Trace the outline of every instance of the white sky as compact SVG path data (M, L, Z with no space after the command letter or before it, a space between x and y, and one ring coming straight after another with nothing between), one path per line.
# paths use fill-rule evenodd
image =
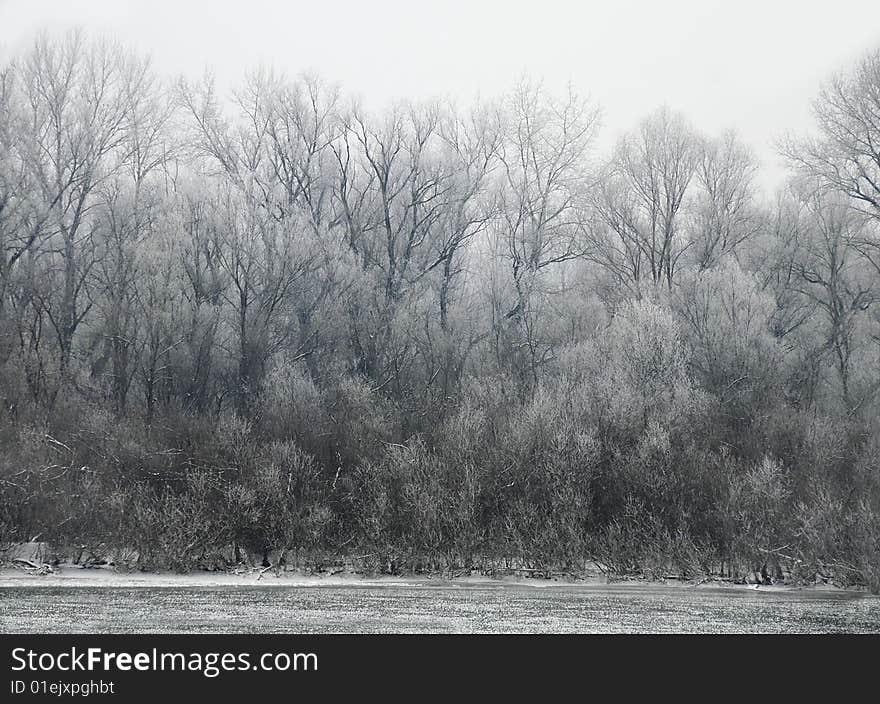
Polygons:
M164 72L196 74L211 66L221 84L237 80L248 69L264 63L294 74L310 69L374 105L400 98L453 97L466 104L477 92L492 96L507 89L525 72L558 89L570 80L578 91L597 100L603 109L602 145L606 145L661 103L684 112L699 129L711 133L734 126L764 163L763 182L772 187L781 175L772 142L789 129L802 132L811 128L810 103L823 80L857 60L867 49L880 48L880 1L850 0L846 3L811 0L640 0L542 0L535 2L480 0L360 0L299 1L235 0L0 0L0 45L6 54L26 46L39 29L62 30L76 25L152 53L156 67Z

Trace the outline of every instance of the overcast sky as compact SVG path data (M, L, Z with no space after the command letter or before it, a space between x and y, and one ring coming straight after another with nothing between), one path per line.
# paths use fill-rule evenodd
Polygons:
M491 96L509 88L524 73L543 78L551 88L562 88L569 80L581 94L592 96L603 107L603 144L608 144L651 110L664 103L685 113L698 128L711 133L734 126L764 163L763 180L770 187L781 177L772 142L787 130L805 131L811 126L810 103L822 81L859 58L867 50L880 47L880 7L877 0L850 0L845 3L781 0L580 1L446 0L430 3L407 0L322 1L220 0L0 0L0 45L6 54L20 50L42 27L55 31L78 25L92 32L107 34L152 54L157 68L168 73L198 74L210 66L223 84L237 80L247 68L266 63L293 73L311 69L374 105L398 98L453 97L465 103L479 92Z

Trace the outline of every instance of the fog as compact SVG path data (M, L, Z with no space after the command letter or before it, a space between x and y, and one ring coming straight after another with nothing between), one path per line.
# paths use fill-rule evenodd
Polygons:
M239 80L246 69L265 63L293 74L310 69L377 106L401 98L451 97L467 104L477 93L493 95L507 90L523 72L542 79L555 90L570 81L579 92L598 101L604 111L599 146L607 146L645 114L664 103L684 114L709 134L734 126L762 161L761 182L770 191L783 178L773 142L787 130L804 131L810 128L810 105L819 83L880 41L880 22L859 21L878 14L872 0L854 0L844 12L829 12L827 3L747 0L734 5L718 0L663 2L578 2L550 0L541 3L450 0L435 7L398 0L321 3L207 0L8 0L0 2L0 46L17 51L45 26L60 30L79 25L92 33L104 33L150 53L161 72L199 74L209 66L223 85Z

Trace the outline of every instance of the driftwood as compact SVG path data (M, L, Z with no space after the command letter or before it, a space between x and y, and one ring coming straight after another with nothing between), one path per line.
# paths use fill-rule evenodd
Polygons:
M266 572L272 569L276 569L276 575L280 573L282 564L286 553L286 549L281 549L280 553L274 565L270 564L261 570L257 578L258 582Z
M726 583L732 583L735 581L729 577L711 576L707 576L693 582L688 586L694 587L699 586L706 583L715 583L719 582Z
M38 564L28 559L17 557L11 559L11 563L23 566L27 570L33 570L42 575L48 574L54 571L51 565L46 563Z
M552 578L554 572L552 569L540 568L503 567L491 568L483 570L484 574L493 575L499 574L522 573L533 576L537 574L547 579ZM566 573L557 573L561 575Z

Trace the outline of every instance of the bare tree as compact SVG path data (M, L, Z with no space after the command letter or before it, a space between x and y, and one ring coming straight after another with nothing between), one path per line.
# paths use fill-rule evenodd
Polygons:
M597 210L599 226L594 233L590 254L593 260L612 271L619 281L631 280L631 285L638 291L639 281L646 276L654 286L664 281L671 288L679 260L693 242L685 240L687 229L683 218L685 198L700 161L701 153L698 137L682 116L664 107L643 121L636 131L627 135L620 141L605 176L606 182L600 193Z
M439 416L456 393L470 355L486 335L484 327L478 324L471 311L466 309L470 294L469 280L474 272L472 266L475 259L471 246L475 239L489 229L497 215L496 191L493 182L498 163L497 158L502 136L498 121L498 113L494 105L481 105L462 115L451 106L442 114L438 130L438 157L446 166L450 188L449 196L427 244L430 255L425 271L438 304L422 311L426 322L413 342L419 347L423 368L425 408Z
M700 271L716 265L719 260L756 234L762 225L761 212L757 209L754 179L758 168L754 157L749 149L739 140L734 132L728 131L718 139L704 140L701 146L696 171L696 179L700 188L694 208L694 258Z
M427 290L432 272L453 255L442 246L450 209L457 198L452 163L442 155L447 146L440 134L442 111L438 105L398 106L383 120L371 120L356 105L344 119L345 130L333 148L337 161L336 220L342 232L342 242L359 264L361 285L374 288L367 298L358 294L349 296L350 343L357 370L373 381L378 389L393 383L400 393L403 371L410 366L418 352L412 344L412 333L399 334L416 324L408 304L418 299L418 293Z
M500 207L501 226L506 240L506 252L518 290L518 304L526 305L528 279L548 266L580 256L582 251L580 238L583 196L590 184L587 158L598 128L599 109L581 99L570 89L565 99L558 101L548 96L541 86L523 81L508 99L506 132L500 155L504 176Z
M800 194L802 210L797 243L792 266L797 276L792 287L820 312L825 322L825 340L820 351L823 356L830 356L839 381L841 399L847 412L855 412L875 393L880 385L874 384L857 396L852 385L854 355L858 342L856 323L870 307L880 299L880 291L871 284L857 246L865 226L865 218L851 208L840 196L824 195L820 189Z
M523 81L508 99L505 115L505 133L500 152L502 179L499 198L498 254L508 262L515 297L508 311L495 317L495 339L499 357L522 357L523 361L514 364L527 387L537 382L538 368L552 355L540 338L534 302L541 294L550 267L583 255L583 229L586 195L591 185L588 156L599 125L599 110L589 102L581 99L570 89L562 100L552 99L540 85Z
M491 108L479 107L463 117L452 111L441 123L440 134L445 146L442 157L450 163L453 185L452 195L444 220L432 245L438 257L428 267L429 271L435 267L442 266L439 300L440 326L445 332L449 327L448 314L452 290L457 276L461 274L462 267L458 259L463 249L474 236L486 230L496 213L491 181L501 143L502 135L497 122L497 113Z
M75 333L93 306L88 289L90 277L98 256L92 211L95 206L97 190L129 160L126 140L134 107L145 86L148 74L147 63L122 51L119 46L104 42L87 43L80 33L72 33L56 44L42 35L21 64L21 81L28 107L29 137L24 153L40 198L40 206L47 215L44 226L47 239L42 251L49 288L35 290L39 308L47 317L55 333L59 356L59 371L62 382L67 378Z
M854 205L873 218L880 219L880 50L876 50L864 57L851 73L836 75L821 91L813 106L820 134L815 138L799 140L790 138L783 142L781 150L793 166L810 176L817 178L823 186L845 194L853 200Z
M240 412L250 414L269 360L292 340L290 318L294 315L293 296L320 258L324 195L328 186L319 182L320 155L329 143L325 134L329 117L319 105L319 85L307 83L304 89L279 82L270 75L257 73L235 94L236 121L226 120L210 79L195 87L181 81L178 96L191 119L198 149L205 160L203 167L211 179L211 241L207 249L228 284L218 291L233 312L237 368L237 401ZM301 335L297 353L306 354L306 342ZM302 89L308 97L303 106Z
M876 50L864 56L851 72L836 75L822 89L813 106L819 130L818 137L803 139L788 138L781 145L782 153L801 174L818 181L822 188L844 194L854 208L874 221L874 226L865 228L858 241L854 244L871 265L876 274L880 276L880 50Z
M37 209L33 196L36 187L25 157L24 150L28 127L26 120L24 97L20 89L21 81L18 64L12 63L0 70L0 321L4 320L8 290L17 263L31 249L41 232L41 226L47 215Z
M144 252L150 250L147 240L155 236L162 209L169 204L166 200L167 175L165 169L174 154L175 146L168 128L173 115L173 106L169 94L144 64L142 80L126 121L126 132L122 146L126 159L122 167L95 191L100 207L96 216L95 231L99 252L94 276L102 347L101 357L92 365L92 374L102 374L108 358L111 393L117 415L125 412L128 391L134 378L141 349L145 341L141 335L138 299L144 275L141 269Z

